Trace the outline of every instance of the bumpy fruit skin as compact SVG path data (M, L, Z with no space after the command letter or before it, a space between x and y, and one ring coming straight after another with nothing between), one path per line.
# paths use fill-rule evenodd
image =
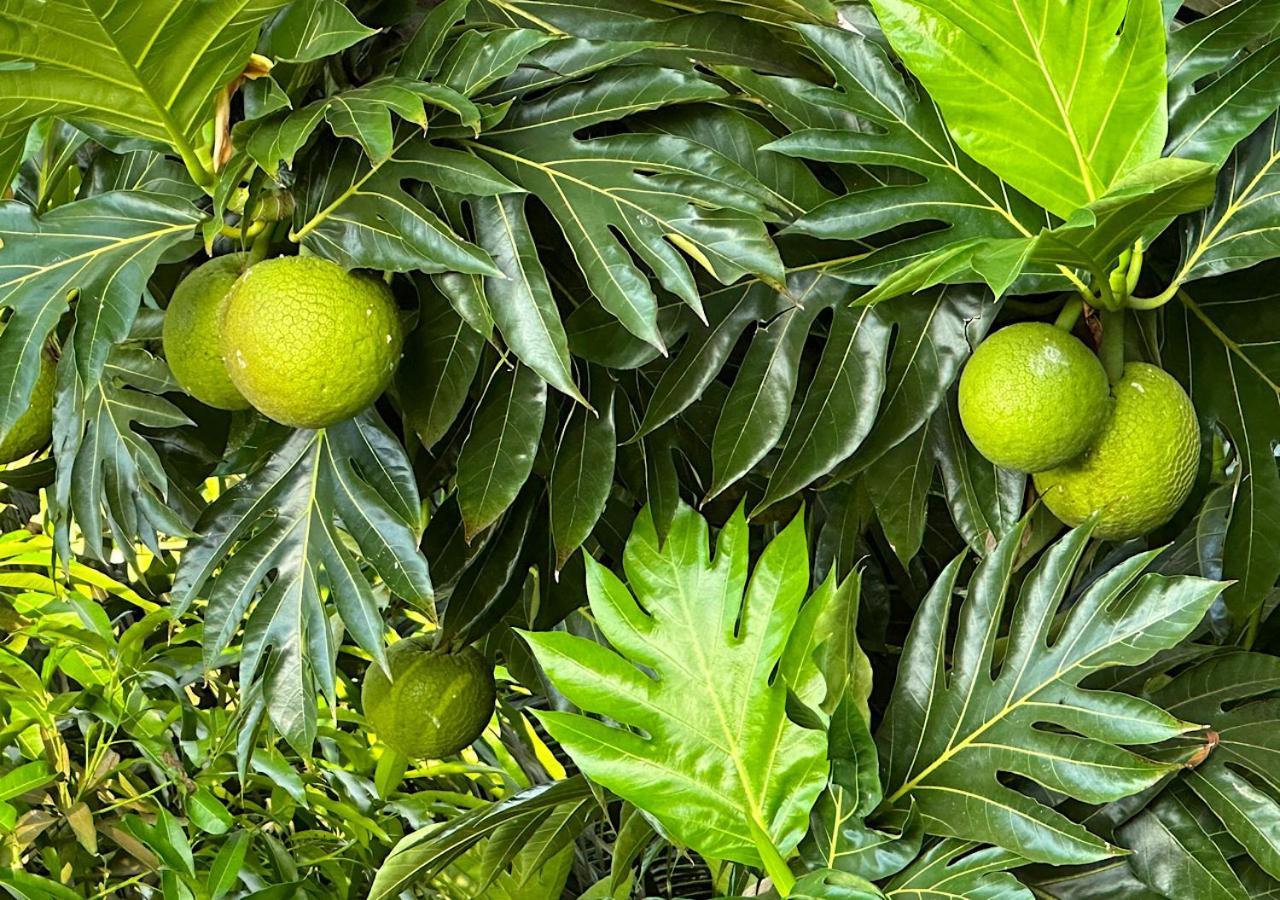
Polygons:
M222 348L231 380L253 406L273 420L295 427L322 428L348 418L370 405L386 389L401 354L403 334L392 293L384 281L348 272L333 262L314 257L282 257L255 264L236 283L228 299L222 326Z
M430 638L419 636L398 641L388 650L388 662L392 675L390 682L380 667L372 666L367 670L362 693L363 709L378 738L407 757L439 759L454 754L474 742L481 734L492 716L496 695L492 668L483 655L471 647L452 653L432 652Z
M42 351L39 372L27 407L0 441L0 464L7 464L30 455L48 444L52 434L52 417L56 385L56 362L47 349Z
M1101 538L1120 540L1142 535L1166 523L1186 500L1195 479L1199 455L1199 428L1192 403L1177 381L1158 367L1133 361L1125 365L1121 380L1113 386L1114 409L1096 442L1081 457L1057 468L1034 475L1034 482L1049 510L1066 524L1078 525L1096 511L1100 516L1094 535Z
M221 322L230 290L246 267L248 254L236 253L213 258L197 268L184 279L175 290L166 311L162 335L164 353L174 377L186 393L208 406L228 410L246 409L251 405L235 386L225 367L221 347Z
M1064 330L1045 323L1017 323L994 332L979 345L960 376L958 404L961 420L974 446L988 459L999 466L1023 472L1038 472L1061 464L1083 453L1102 428L1110 404L1108 380L1101 362L1085 345Z

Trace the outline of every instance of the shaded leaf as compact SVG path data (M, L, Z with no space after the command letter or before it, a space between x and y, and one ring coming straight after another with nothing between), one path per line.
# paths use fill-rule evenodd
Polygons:
M1031 860L1060 864L1093 862L1114 854L1112 846L1054 810L998 780L998 773L1016 774L1057 792L1097 804L1133 794L1157 782L1177 765L1150 761L1118 745L1155 743L1194 728L1145 701L1119 693L1081 689L1078 682L1098 668L1139 663L1181 640L1198 624L1222 585L1204 580L1140 574L1156 554L1135 555L1100 577L1065 612L1065 619L1049 643L1050 630L1091 532L1087 524L1053 544L1024 584L1013 612L1003 659L995 655L1010 578L1026 521L982 561L970 582L948 670L946 650L947 623L962 559L949 565L916 616L901 659L894 694L878 736L889 802L915 800L928 832L995 843Z

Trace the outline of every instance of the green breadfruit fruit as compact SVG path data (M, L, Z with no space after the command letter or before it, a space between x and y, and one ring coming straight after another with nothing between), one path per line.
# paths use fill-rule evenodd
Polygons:
M1097 357L1080 341L1064 330L1045 323L1018 323L994 332L979 345L961 375L958 400L960 418L974 446L988 459L1002 467L1025 472L1043 471L1076 457L1087 448L1102 428L1110 402L1107 374Z
M271 419L293 427L321 428L349 418L373 403L389 384L402 350L403 332L391 289L380 279L347 272L333 262L315 257L282 257L255 264L237 281L229 297L222 328L222 348L231 380L253 406Z
M52 433L52 417L55 398L57 361L47 347L42 351L39 372L27 408L0 440L0 464L7 464L30 455L46 446L50 441Z
M1114 408L1096 442L1080 457L1057 468L1036 474L1033 479L1047 507L1062 521L1074 527L1096 512L1101 516L1094 533L1096 537L1119 540L1143 535L1166 523L1187 499L1193 485L1199 460L1199 429L1193 404L1179 383L1164 371L1147 363L1131 362L1124 366L1122 378L1113 386Z
M247 265L248 253L236 253L213 258L195 269L175 289L166 311L162 335L164 353L174 377L185 392L206 405L225 410L247 409L250 405L232 381L225 366L221 349L221 322L230 290Z
M491 665L480 652L470 647L451 653L434 651L430 637L419 636L401 640L390 647L387 657L391 680L378 665L368 668L362 692L363 709L378 738L407 757L439 759L454 754L474 742L481 734L492 716L495 702L495 684Z

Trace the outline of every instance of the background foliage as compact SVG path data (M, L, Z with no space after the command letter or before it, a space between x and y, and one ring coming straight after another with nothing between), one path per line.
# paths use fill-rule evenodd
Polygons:
M1280 3L1237 0L1216 11L1175 0L772 2L704 0L0 0L0 430L26 409L46 342L60 348L52 450L0 472L0 890L14 897L315 898L797 897L1240 898L1280 896L1280 555L1280 312ZM1082 290L1097 310L1110 306L1117 262L1140 241L1126 351L1166 367L1192 394L1205 436L1196 491L1170 525L1120 546L1060 529L1018 476L988 464L963 436L952 387L972 348L998 323L1052 316ZM249 413L222 414L181 395L158 350L163 310L177 280L204 258L257 242L388 273L411 335L392 390L361 416L322 431L292 431ZM427 628L453 647L475 642L496 665L500 704L483 739L451 760L407 760L373 740L355 698L388 640Z

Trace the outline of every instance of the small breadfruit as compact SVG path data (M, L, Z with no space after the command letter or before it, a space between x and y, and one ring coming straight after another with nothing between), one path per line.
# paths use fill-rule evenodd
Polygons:
M196 268L176 288L166 310L162 334L164 354L175 379L186 393L208 406L228 410L247 409L250 405L232 381L224 364L221 347L221 322L230 290L247 265L248 253L235 253L213 258Z
M56 387L56 377L57 361L47 346L41 351L39 371L27 407L0 440L0 464L7 464L30 455L46 446L50 441L52 433L52 418Z
M1027 322L1011 325L991 334L976 349L960 377L958 401L960 417L969 439L983 456L999 466L1023 472L1041 471L1068 461L1084 451L1100 431L1110 404L1108 380L1100 360L1081 342L1063 329L1048 324Z
M1179 383L1164 371L1145 362L1127 362L1120 380L1113 387L1114 407L1096 442L1080 457L1054 469L1035 474L1034 482L1049 510L1062 521L1075 527L1095 512L1099 514L1095 537L1120 540L1140 536L1166 523L1186 500L1194 483L1199 457L1199 429L1193 404Z
M322 428L346 419L371 405L389 384L402 351L403 333L392 291L382 279L348 272L333 262L316 257L281 257L257 263L238 279L229 297L222 325L222 350L232 382L255 408L275 421L295 427Z
M380 666L373 665L367 670L362 695L363 710L378 739L408 757L438 759L454 754L473 743L481 734L492 717L496 697L492 666L481 653L470 647L454 652L441 652L433 649L431 639L425 635L400 640L388 649L387 659L391 674L390 680Z

